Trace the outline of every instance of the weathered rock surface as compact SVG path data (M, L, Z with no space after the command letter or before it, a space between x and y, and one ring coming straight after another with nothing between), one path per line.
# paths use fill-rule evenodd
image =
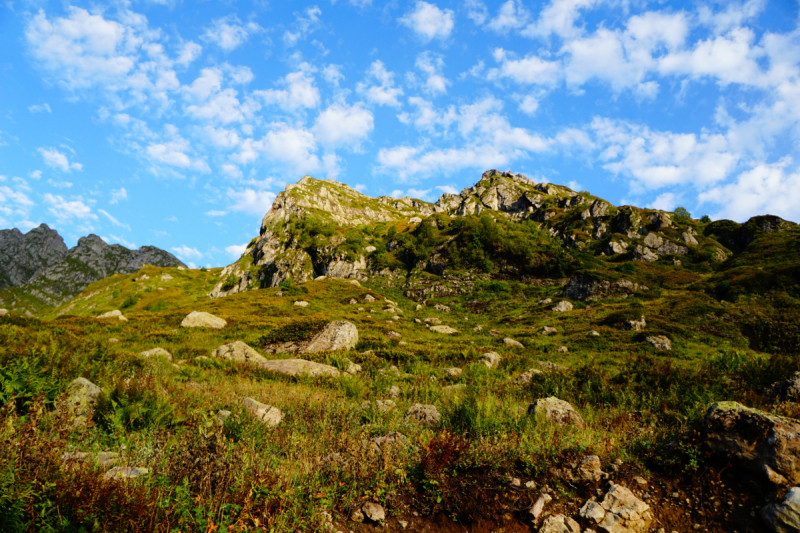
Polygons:
M112 468L103 475L104 479L109 480L116 480L121 481L139 478L148 475L150 471L148 468L140 467L119 466Z
M542 370L534 369L529 369L524 372L517 378L515 379L515 383L520 384L529 384L532 380L533 376L543 374Z
M556 514L546 518L539 530L539 533L581 533L579 524L574 520L561 514Z
M373 452L383 453L391 451L395 449L403 448L409 446L408 438L399 432L392 431L383 436L374 437L368 441Z
M221 318L206 312L193 311L185 317L181 323L181 326L186 328L201 327L207 327L217 329L222 329L227 325L227 321Z
M573 304L567 301L560 301L556 306L552 308L552 311L557 312L564 312L573 310Z
M648 336L645 340L655 348L659 350L670 351L672 348L672 343L670 339L662 335L656 336Z
M770 398L777 401L800 401L800 372L795 372L793 376L787 380L774 383L764 393Z
M777 533L797 533L800 529L800 487L792 487L787 493L783 502L765 506L761 511L761 515L766 524Z
M547 397L549 398L538 399L528 407L528 414L538 417L542 417L546 420L561 425L574 425L578 427L583 427L584 423L583 419L568 402L559 399L555 397Z
M443 370L449 377L454 378L459 377L463 372L461 368L453 367L447 367L449 368L444 368Z
M28 281L38 272L63 260L68 251L63 239L56 231L51 229L44 223L24 234L15 228L7 230L0 230L0 288L20 286Z
M121 311L117 310L113 310L102 314L97 316L96 318L101 319L116 319L120 321L127 321L127 318L123 315Z
M283 418L283 413L275 407L267 405L250 398L246 398L242 401L242 405L258 420L268 426L273 427L279 424Z
M646 327L646 321L644 315L642 315L639 320L629 320L623 322L623 329L635 331L643 331Z
M503 339L503 341L504 345L513 348L524 348L524 345L520 342L508 337L507 337Z
M645 246L637 245L633 252L633 256L632 257L633 261L644 262L654 262L658 260L658 255L649 248Z
M773 483L777 485L791 486L800 484L800 423L790 419L746 407L736 402L719 402L711 405L705 414L705 441L712 451L735 458L745 467Z
M164 357L171 362L172 358L172 354L165 349L160 347L157 347L150 350L144 351L139 353L139 356L143 358L158 357Z
M309 304L307 301L296 301L292 304L296 307L306 308Z
M443 334L455 334L459 331L447 325L438 325L436 326L431 326L429 329L432 331Z
M600 458L596 455L590 455L584 457L580 462L577 469L577 473L580 478L584 480L597 482L603 479L605 473L602 471Z
M489 368L493 368L500 364L502 357L498 353L494 352L487 352L482 355L480 362Z
M298 354L325 351L336 351L353 349L358 341L358 331L355 325L347 321L334 321L328 323L308 341L289 342L273 344L268 345L263 348L266 353L294 353Z
M218 358L231 360L250 364L259 365L268 361L254 349L245 343L240 341L233 341L235 342L222 345L217 348L212 352L212 356Z
M434 425L441 422L441 416L437 409L434 405L427 405L415 403L407 410L405 415L406 419L427 425Z
M542 334L545 335L550 335L557 334L557 328L549 326L544 326L542 330Z
M299 359L280 359L278 360L268 360L259 364L260 367L266 370L287 375L296 376L303 375L312 376L336 376L340 375L339 370L332 366L320 363Z
M83 377L79 377L74 380L67 386L66 391L67 398L65 402L70 421L73 426L84 426L92 419L94 412L94 407L101 393L101 389L96 385Z
M626 488L621 485L612 485L601 502L590 500L586 502L579 512L581 517L594 522L603 531L610 533L647 533L653 520L649 505L639 499Z
M649 290L647 286L634 283L628 280L623 279L618 281L598 280L591 276L582 274L571 277L565 291L565 297L575 300L586 301L594 301L609 298L625 298L633 295L640 291L645 291Z
M379 504L372 502L366 502L361 509L365 517L370 520L374 522L382 522L386 517L384 508Z

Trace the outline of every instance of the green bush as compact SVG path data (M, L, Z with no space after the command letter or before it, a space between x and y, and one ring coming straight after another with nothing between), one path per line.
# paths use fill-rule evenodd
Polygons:
M136 431L152 426L173 426L179 422L175 409L168 399L159 395L155 381L152 377L132 380L120 380L116 381L113 388L101 394L95 407L94 419L98 426L109 434L127 431Z
M310 339L324 327L329 322L326 320L304 320L291 321L291 323L274 329L259 339L259 345L265 345L288 342L302 342Z
M129 308L137 304L139 300L138 295L134 294L129 294L123 301L120 305L120 308L123 309Z

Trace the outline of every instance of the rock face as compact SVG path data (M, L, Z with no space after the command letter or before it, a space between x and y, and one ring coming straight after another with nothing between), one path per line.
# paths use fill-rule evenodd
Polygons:
M630 320L623 322L623 328L628 330L637 331L643 331L646 327L646 321L644 316L642 315L639 320Z
M770 398L777 401L796 401L800 400L800 372L796 372L790 379L772 384L764 393Z
M349 350L354 348L358 341L358 332L355 325L347 321L334 321L327 324L316 334L308 341L289 342L266 345L263 350L268 353L310 353L324 351L330 351Z
M659 350L670 351L672 348L672 343L670 339L665 336L660 335L656 336L648 336L645 340L655 348Z
M283 418L283 413L275 407L267 405L250 398L246 398L242 401L242 405L259 421L268 426L273 427L279 424Z
M580 525L574 520L561 514L556 514L545 519L538 533L580 533Z
M594 522L603 531L610 533L646 533L649 529L653 518L649 505L640 500L627 489L621 485L615 485L610 488L601 502L590 500L586 502L579 512L581 517Z
M574 425L578 427L583 427L584 423L583 419L568 402L559 399L555 397L550 397L542 399L538 399L528 407L528 415L532 415L538 417L542 417L546 420L561 425Z
M228 323L223 319L206 312L193 311L182 320L181 326L186 328L201 327L207 327L217 329L223 329Z
M645 291L650 290L646 286L637 284L624 279L612 282L607 280L599 280L587 275L576 275L571 278L565 292L565 296L571 299L576 300L594 301L609 298L625 298L633 295L640 291Z
M601 462L599 457L595 455L591 455L583 458L579 464L577 470L579 477L584 480L597 482L603 478L604 474L601 467Z
M340 375L339 370L332 366L301 359L281 359L277 360L268 360L259 364L260 367L266 370L278 373L294 376L304 375L311 376L336 376Z
M407 411L405 415L406 419L427 425L434 425L441 422L441 416L437 409L434 405L427 405L416 403L415 402Z
M658 260L658 255L649 248L645 246L637 245L633 252L633 261L646 262L654 262Z
M23 236L17 229L0 231L0 288L8 286L18 286L46 306L56 306L72 298L92 283L118 273L128 274L136 272L146 264L161 267L186 266L170 253L152 246L145 246L133 251L117 244L108 246L99 236L93 234L79 239L75 247L68 250L58 233L43 224Z
M711 450L723 454L734 457L744 466L774 484L788 486L800 484L800 424L793 420L746 407L736 402L720 402L711 405L705 414L705 440Z
M493 368L497 366L501 362L502 358L500 355L495 352L488 352L483 354L480 361L482 363L489 368ZM460 369L458 369L459 373L460 375Z
M267 362L266 358L262 356L254 349L243 342L236 341L232 343L221 345L212 352L212 356L222 359L226 359L250 364L257 365Z
M560 301L556 306L552 308L552 311L557 312L564 312L573 310L573 306L570 302L564 301Z
M84 426L92 419L94 412L94 407L101 393L101 389L96 385L84 378L81 377L74 380L67 386L66 391L67 397L65 402L71 423L75 426Z
M764 507L761 512L761 516L770 528L777 533L797 533L800 529L800 487L792 487L787 493L784 501L778 504L772 504Z

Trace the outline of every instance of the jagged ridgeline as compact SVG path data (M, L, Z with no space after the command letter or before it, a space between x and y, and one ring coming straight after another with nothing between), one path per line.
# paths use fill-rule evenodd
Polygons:
M765 285L783 283L792 291L798 281L798 225L773 216L756 217L745 223L693 219L685 212L672 213L629 206L618 207L585 191L576 192L564 186L536 182L520 174L490 170L474 185L457 194L443 194L435 204L411 198L369 197L339 182L316 180L308 175L278 195L270 211L263 218L259 236L251 240L241 258L221 271L219 282L208 296L219 297L254 289L306 281L321 276L362 280L379 275L405 284L406 296L418 300L467 292L475 280L514 279L525 281L572 278L566 294L575 300L626 296L650 287L691 287L730 296L737 291L769 290ZM754 251L763 245L781 260L765 265ZM774 277L764 277L764 267L777 270Z
M137 271L145 265L168 267L186 266L170 253L153 246L143 246L133 251L120 245L108 245L99 237L93 234L79 239L75 247L68 249L60 235L44 223L24 234L17 229L0 230L0 307L6 307L21 312L33 313L62 304L76 296L92 283L115 274L129 274Z

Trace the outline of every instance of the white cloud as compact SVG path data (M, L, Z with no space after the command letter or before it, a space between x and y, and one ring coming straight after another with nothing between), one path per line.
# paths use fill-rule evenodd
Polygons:
M538 99L531 95L527 95L522 98L519 105L519 109L523 112L529 115L534 115L539 106L539 102Z
M417 57L416 61L416 65L426 76L425 89L429 94L445 93L450 82L442 75L442 69L444 65L444 61L440 55L433 54L429 52L424 52Z
M666 192L661 194L652 201L647 207L654 209L665 211L671 211L677 207L678 198L676 194L671 192Z
M202 46L192 41L181 43L180 49L176 63L183 66L187 66L200 56L202 50Z
M456 188L450 185L443 185L439 186L434 187L442 192L442 193L453 194L457 195L459 192Z
M49 213L55 217L59 222L64 223L68 222L74 219L85 221L92 220L97 220L97 216L91 212L91 208L83 202L83 198L79 196L70 201L59 195L54 195L46 192L43 197L45 202L51 206L48 209Z
M247 248L247 243L244 244L227 246L225 249L226 253L231 257L236 259L241 257Z
M271 104L275 104L287 110L294 110L302 107L307 108L314 108L318 106L320 102L320 92L314 84L314 79L312 75L314 68L306 63L300 64L300 70L286 75L280 83L287 88L280 90L273 90L255 91L255 94L263 98L266 103Z
M119 189L111 191L111 200L108 202L113 205L117 203L122 200L126 200L128 197L127 190L123 187Z
M131 231L130 225L121 222L114 217L103 209L98 209L97 211L104 216L114 225L120 227L125 228L129 231Z
M238 134L235 130L222 128L215 128L209 125L204 127L204 131L209 140L216 146L220 147L229 148L235 147L239 145L241 140Z
M376 60L371 65L367 73L367 77L364 82L358 83L356 87L357 92L363 95L371 102L381 105L400 106L399 98L403 93L402 89L394 85L394 74L386 70L385 66L380 60Z
M182 245L178 247L172 247L171 250L181 259L185 261L192 259L199 259L203 257L203 254L196 248L190 247L186 245Z
M481 26L484 24L489 17L488 7L480 0L465 0L464 5L467 10L467 17L473 21L476 25Z
M488 22L487 27L495 32L502 33L512 30L518 29L526 25L530 17L529 13L520 0L509 0L502 4L496 17L492 19Z
M760 164L738 176L735 182L712 188L698 196L700 201L720 205L720 210L712 218L728 218L739 221L743 221L753 216L765 214L777 215L790 220L800 220L800 171L786 171L792 163L791 158L785 158L776 164Z
M363 193L369 188L364 184L356 184L353 188L357 191Z
M399 198L403 196L403 191L401 190L393 190L391 194L389 195L393 198Z
M31 179L38 180L42 177L42 173L40 170L36 170L29 173L29 176Z
M227 163L221 165L221 169L224 174L232 178L237 179L241 178L243 174L240 168L236 165Z
M45 111L51 115L52 111L48 103L44 103L42 104L37 104L29 106L29 111L33 113L38 113L45 112Z
M234 202L230 207L231 210L243 212L256 215L263 216L271 207L276 195L268 191L259 191L251 189L246 189L238 191L230 189L227 192L228 198Z
M152 160L172 166L180 168L191 169L203 172L209 172L210 168L204 159L200 158L194 159L188 155L191 147L189 142L181 136L173 125L167 124L165 128L167 135L171 140L160 143L152 143L147 146L145 150L148 157Z
M11 226L13 223L9 217L27 217L30 210L35 204L24 192L17 191L3 184L0 188L0 225L7 227Z
M582 190L582 185L576 181L572 180L567 183L568 187L574 191L578 191Z
M575 26L575 22L579 18L581 11L586 10L603 1L604 0L553 0L541 11L538 19L529 25L522 31L522 35L529 37L539 37L546 38L554 34L563 38L572 37L582 32L582 29Z
M73 184L70 182L62 181L58 182L51 179L49 179L47 183L52 186L58 188L71 188Z
M227 215L228 211L218 210L211 210L204 213L206 216L215 217L219 217Z
M421 199L425 199L432 189L419 190L419 189L412 188L407 190L407 195L413 198Z
M82 164L76 162L70 163L66 155L54 148L46 148L42 147L37 150L42 156L45 163L49 166L60 170L64 172L70 172L73 170L82 170Z
M288 30L284 33L283 38L284 43L287 47L291 47L297 44L300 39L304 39L321 26L320 19L321 11L316 5L308 8L301 14L296 14L296 19L293 31Z
M339 65L331 64L322 69L322 77L328 82L334 85L338 86L339 82L343 80L344 76L340 69L343 68Z
M415 5L414 9L399 20L403 25L408 27L414 31L416 35L426 42L435 38L442 39L446 39L452 33L454 26L454 12L449 9L442 10L434 4L418 0Z
M488 71L487 78L491 80L503 78L507 78L517 83L523 84L552 85L559 79L561 67L559 62L547 61L533 55L520 59L511 59L507 51L501 48L496 48L493 53L494 60L501 64L498 68L493 68Z
M317 139L323 144L332 146L341 145L355 146L368 136L374 126L374 121L372 113L358 104L351 106L335 102L318 116L313 130Z
M107 237L101 236L104 241L108 243L112 243L116 242L130 249L136 249L137 247L135 243L128 241L121 237L111 234Z
M203 40L215 44L226 52L230 52L246 42L250 36L262 30L260 26L253 22L243 24L236 15L231 15L221 18L215 19L202 35Z

